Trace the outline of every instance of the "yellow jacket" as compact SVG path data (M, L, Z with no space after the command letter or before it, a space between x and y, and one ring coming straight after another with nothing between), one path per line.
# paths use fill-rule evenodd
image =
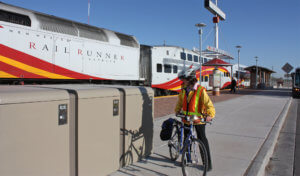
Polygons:
M200 103L203 104L204 109L203 107L199 112L207 114L213 118L215 117L215 110L214 106L207 93L205 89L204 89L202 93L200 98L199 99ZM182 110L183 102L183 98L181 97L185 97L181 94L183 94L183 90L182 89L178 96L178 99L177 104L175 108L175 113L178 112L180 112ZM193 96L195 92L196 94L196 90L194 89L190 91L188 97L188 102Z

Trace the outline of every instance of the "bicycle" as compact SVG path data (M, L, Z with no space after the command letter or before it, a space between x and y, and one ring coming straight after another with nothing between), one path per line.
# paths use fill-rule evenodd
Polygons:
M185 120L189 122L190 126L185 126L183 122L176 119L174 119L172 135L171 139L168 142L169 151L171 160L176 161L180 154L182 154L182 160L181 158L182 167L182 171L184 176L201 175L205 176L208 168L208 155L205 146L202 141L196 138L194 128L193 121L199 119L199 117L195 116L190 117L182 114L178 115L175 116L186 119ZM183 138L184 134L184 129L188 129L189 131L184 140ZM201 122L206 123L211 123L205 121L205 118L201 118ZM206 117L208 115L203 116ZM200 158L201 155L201 160Z

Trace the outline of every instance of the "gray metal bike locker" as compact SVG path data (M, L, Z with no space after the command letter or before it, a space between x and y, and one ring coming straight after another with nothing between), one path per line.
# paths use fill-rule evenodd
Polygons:
M154 93L152 88L139 86L131 86L109 85L104 85L104 87L114 87L119 89L121 94L121 101L123 105L120 111L123 112L121 116L120 123L121 130L120 143L120 167L123 167L139 160L148 156L152 153L153 149L153 138L154 124L153 120L154 114Z
M68 92L60 90L35 88L20 86L0 86L0 176L20 176L24 175L37 176L68 176L75 175L72 172L72 158L69 153L72 150L70 134L70 123L73 119L70 116L70 101Z
M71 85L43 85L42 87L65 90L69 92L75 96L76 126L74 133L76 137L75 145L76 147L76 165L78 176L90 176L107 175L119 169L119 158L120 152L119 148L120 144L120 137L119 133L120 129L120 94L118 89L106 87L98 87L90 85L69 84Z

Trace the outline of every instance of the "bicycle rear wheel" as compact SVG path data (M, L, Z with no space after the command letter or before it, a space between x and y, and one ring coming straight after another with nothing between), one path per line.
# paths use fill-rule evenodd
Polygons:
M189 176L200 175L205 176L207 171L208 165L208 158L206 149L203 143L198 139L192 139L190 147L189 145L186 145L183 151L182 158L182 171L184 176Z
M173 128L172 135L171 139L168 142L169 151L171 160L173 161L177 160L178 156L179 158L180 142L180 133L177 126L174 126Z

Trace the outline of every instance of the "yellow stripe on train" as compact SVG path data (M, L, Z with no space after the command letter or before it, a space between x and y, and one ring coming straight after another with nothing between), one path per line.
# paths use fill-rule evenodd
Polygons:
M0 78L18 78L15 76L10 74L3 71L0 71Z
M42 76L53 79L73 79L73 78L60 75L36 68L20 62L14 60L0 55L0 61L23 70L28 72Z

